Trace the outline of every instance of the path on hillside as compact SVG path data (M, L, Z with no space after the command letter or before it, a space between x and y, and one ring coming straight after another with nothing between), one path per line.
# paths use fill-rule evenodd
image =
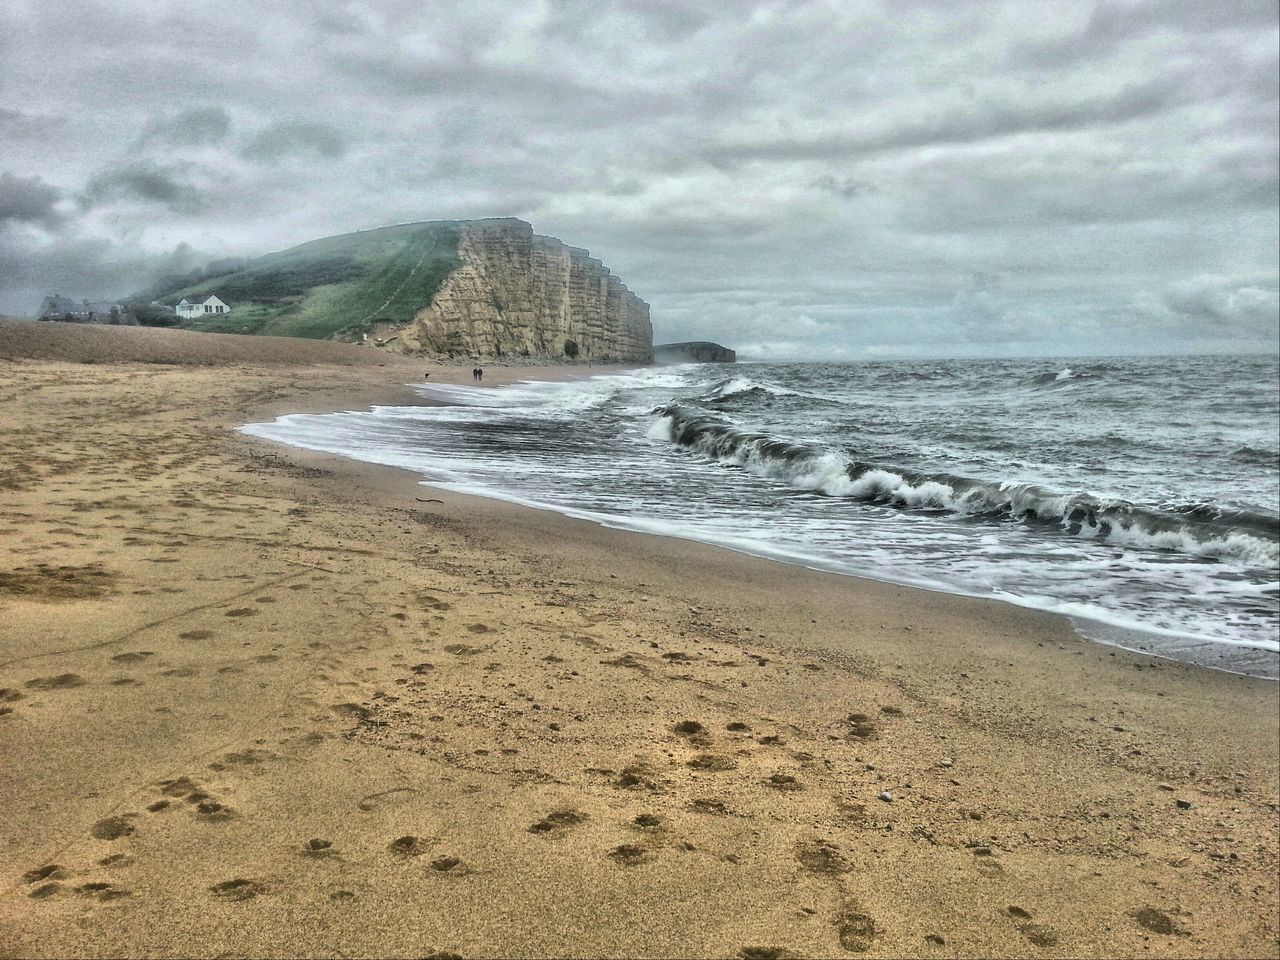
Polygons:
M419 260L413 267L403 281L379 308L359 320L358 324L363 324L374 318L378 314L387 308L399 295L423 264L429 254L433 251L436 244L436 237L432 236L428 245Z

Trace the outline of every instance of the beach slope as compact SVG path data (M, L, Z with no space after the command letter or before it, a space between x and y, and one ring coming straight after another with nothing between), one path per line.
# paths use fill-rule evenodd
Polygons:
M1277 956L1277 685L1129 654L1079 640L1064 621L1022 609L825 574L422 487L401 472L278 447L235 434L236 425L285 412L416 402L409 383L470 375L334 344L0 322L0 955L13 956L1210 956ZM486 382L574 371L487 370Z

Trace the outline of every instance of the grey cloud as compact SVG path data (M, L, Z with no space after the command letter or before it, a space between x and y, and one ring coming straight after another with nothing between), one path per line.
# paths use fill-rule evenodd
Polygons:
M845 199L850 199L874 189L874 184L867 181L851 177L838 177L832 174L824 174L811 181L810 186L821 191L833 194Z
M56 227L63 219L56 206L60 198L60 191L42 180L39 176L21 177L6 172L0 174L0 226L9 223L38 224L47 227Z
M338 158L344 155L347 149L347 142L341 132L329 124L299 120L285 120L271 123L256 134L244 147L242 154L245 158L258 162L269 162L288 157L313 156L328 158Z
M35 310L45 295L59 293L77 299L99 299L123 297L136 292L163 276L187 272L207 259L183 243L157 254L113 238L61 235L46 243L0 233L0 313L29 313Z
M1269 335L1273 337L1280 335L1280 283L1275 275L1267 276L1233 277L1217 275L1205 275L1173 283L1163 292L1162 303L1175 314L1190 320L1197 326L1205 320L1212 321L1212 331L1219 336L1254 337Z
M216 144L224 140L230 132L231 120L228 111L222 107L201 107L181 111L175 115L154 119L148 124L141 137L143 144L152 142L176 146L202 146Z
M1013 100L997 100L990 97L971 104L919 105L916 116L893 117L877 126L859 124L860 129L833 131L821 134L768 139L712 142L705 152L712 161L843 159L928 146L972 143L1015 134L1062 131L1108 125L1159 112L1185 99L1185 87L1172 75L1140 84L1131 84L1103 96L1073 96L1066 90L1049 97L1026 95Z
M453 55L431 58L362 51L338 56L335 62L353 81L401 97L425 98L444 103L463 101L473 104L475 114L512 113L524 121L553 119L570 127L620 126L662 115L677 106L679 100L668 93L631 87L615 82L606 84L604 76L591 80L579 79L549 63L537 66L485 62L470 55ZM508 136L519 135L508 126Z
M139 162L100 171L91 178L78 198L82 208L87 209L117 203L138 203L163 207L175 213L188 214L199 212L206 204L200 192L185 176L181 169L148 162Z

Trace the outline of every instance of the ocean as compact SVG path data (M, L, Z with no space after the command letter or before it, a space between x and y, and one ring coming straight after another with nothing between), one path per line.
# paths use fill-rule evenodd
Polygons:
M532 382L503 387L413 385L439 406L387 407L321 415L291 415L241 428L250 435L412 471L437 487L545 508L619 528L688 538L811 568L1007 602L1066 615L1090 639L1156 655L1273 679L1280 675L1280 369L1275 357L1112 358L1108 359L698 364L602 374L570 382Z

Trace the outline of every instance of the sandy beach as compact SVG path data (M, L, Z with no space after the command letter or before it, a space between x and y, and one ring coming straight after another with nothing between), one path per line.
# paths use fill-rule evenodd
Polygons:
M0 321L0 955L11 956L897 957L1279 956L1280 703L1277 684L1130 654L1079 639L1065 620L1010 606L820 573L684 541L615 531L557 515L430 489L405 473L249 440L234 428L284 413L420 402L410 383L469 380L471 372L330 343ZM485 382L590 374L586 368L487 368Z

